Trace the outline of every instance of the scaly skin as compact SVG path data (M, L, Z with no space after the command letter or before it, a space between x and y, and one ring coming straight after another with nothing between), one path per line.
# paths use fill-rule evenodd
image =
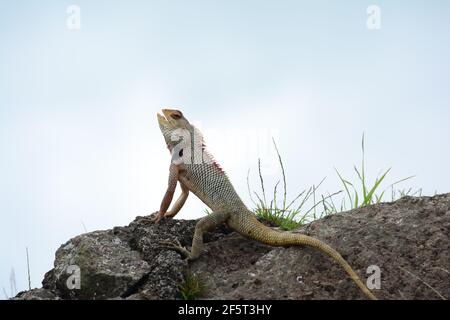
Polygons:
M343 257L335 250L320 240L304 235L286 232L275 231L259 222L254 214L247 208L238 195L225 173L205 149L202 136L198 130L190 124L180 111L169 109L162 109L163 116L158 113L158 122L168 148L173 156L170 166L168 187L160 208L154 217L154 221L158 222L162 217L174 217L184 205L190 191L199 197L213 212L200 220L196 226L192 246L190 251L180 245L180 243L164 242L163 247L177 251L190 260L198 259L203 246L203 234L225 223L231 228L246 237L273 246L296 246L304 245L314 247L327 254L341 266L369 299L377 299L364 284ZM170 211L167 211L172 200L178 181L182 189L182 193Z

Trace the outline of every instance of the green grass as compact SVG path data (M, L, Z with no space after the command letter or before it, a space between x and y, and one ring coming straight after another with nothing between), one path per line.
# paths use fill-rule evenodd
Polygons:
M317 185L313 185L303 190L294 197L292 201L287 202L287 191L286 174L281 156L274 140L273 141L281 171L281 178L275 185L269 202L267 199L266 189L263 176L261 169L261 160L258 158L258 167L259 183L261 189L259 193L251 190L249 181L250 169L247 175L247 185L250 198L254 205L254 211L257 216L263 219L273 223L285 230L293 230L306 223L321 218L327 215L361 207L380 202L385 198L387 190L391 189L391 200L393 201L406 195L414 195L421 194L421 190L414 192L410 189L395 190L394 186L412 178L412 176L398 180L381 190L381 186L385 181L392 168L385 170L371 183L367 179L365 160L365 138L363 133L362 140L362 158L361 165L358 169L355 165L354 170L356 174L356 182L352 183L349 179L345 178L336 168L335 170L339 179L344 189L333 193L319 194L318 190L326 178L323 178ZM280 200L278 187L282 179L283 192ZM335 200L338 195L342 196L339 201ZM252 194L257 198L256 202L253 198Z
M253 199L249 181L250 169L247 175L247 185L249 194L252 201L255 206L254 211L257 216L263 219L273 223L285 230L292 230L297 228L308 220L312 215L315 219L320 217L316 209L321 202L334 196L342 192L340 191L326 196L322 196L322 200L316 202L316 194L318 189L326 178L321 180L318 185L314 185L301 191L290 201L288 201L287 190L286 174L283 162L277 146L274 140L272 141L278 157L278 162L281 170L283 186L283 192L281 200L277 199L278 195L278 187L281 181L278 181L275 185L270 202L267 201L266 192L263 176L261 169L261 162L258 158L258 172L261 189L261 193L253 192L257 199L257 202Z
M371 183L367 180L365 160L365 137L363 133L361 144L362 154L361 166L358 169L355 165L353 168L357 176L356 183L351 183L348 179L343 177L337 169L335 168L336 173L342 184L345 190L345 196L341 202L340 211L344 211L348 209L353 209L363 207L372 204L379 203L383 200L388 189L392 190L392 196L391 201L396 199L395 195L397 194L401 197L408 195L412 192L412 190L406 191L403 190L399 191L394 191L394 187L398 184L414 177L415 176L411 176L401 179L390 184L385 188L381 190L380 187L382 183L390 172L391 168L386 169L374 179L376 180ZM339 212L335 206L331 208L335 212Z
M179 287L181 296L185 300L194 300L200 298L205 291L207 287L205 282L204 281L199 275L195 274L187 274L184 279L183 283L181 283Z

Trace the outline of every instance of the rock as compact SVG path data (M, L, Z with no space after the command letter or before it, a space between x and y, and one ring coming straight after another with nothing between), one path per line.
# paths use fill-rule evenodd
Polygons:
M138 217L128 226L115 228L111 230L91 232L71 239L57 250L54 268L45 275L42 288L20 293L15 299L180 299L180 285L189 273L199 274L207 287L201 298L208 299L365 299L363 295L342 269L327 256L317 250L307 247L276 248L248 240L224 226L204 235L205 250L199 259L188 264L179 254L159 247L161 241L178 239L184 246L190 246L197 220L162 219L159 224L154 224L146 217ZM380 288L372 291L381 299L450 299L449 271L450 265L450 194L431 197L406 197L392 203L379 204L328 216L304 226L295 232L306 234L322 240L338 250L364 281L372 274L366 271L370 267L381 270ZM67 286L67 268L76 264L81 270L81 288L70 290Z
M54 269L46 275L43 286L47 288L56 288L62 298L69 299L103 299L121 296L126 293L128 289L137 283L146 275L151 271L147 262L141 259L140 253L131 249L127 242L125 242L118 236L114 235L113 231L96 231L78 236L68 241L57 250L54 265ZM70 267L79 268L80 282L80 289L72 289L68 288L67 282L72 273Z
M364 278L368 277L366 270L371 265L379 266L381 273L381 290L373 290L379 299L433 299L450 298L449 268L450 264L450 194L432 197L413 198L407 197L393 203L384 203L329 216L305 226L296 231L322 240L338 250L359 275ZM227 280L237 284L236 288L224 290L227 286L211 287L207 296L211 298L217 296L228 299L365 299L360 291L341 268L328 257L314 249L306 247L293 247L289 248L276 248L259 258L255 264L248 268L226 273ZM224 277L221 273L211 275L210 284Z
M164 219L158 224L155 224L145 217L139 217L129 225L133 237L130 241L133 248L141 252L142 258L150 264L151 273L146 282L140 289L141 295L148 299L173 299L180 298L179 287L188 268L187 262L178 254L172 251L162 250L159 248L161 241L172 241L176 240L180 241L183 246L190 246L191 244L197 220L186 220ZM216 230L212 233L207 233L204 238L204 242L214 241L221 238L232 231L222 227Z
M58 300L62 299L58 297L55 293L50 290L44 289L45 288L41 288L39 289L33 289L26 291L21 292L17 294L15 298L12 299L14 300Z

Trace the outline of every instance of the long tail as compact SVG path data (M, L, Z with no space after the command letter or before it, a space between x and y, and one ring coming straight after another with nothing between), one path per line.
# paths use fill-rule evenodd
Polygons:
M251 239L273 246L281 246L304 245L316 248L330 256L334 260L343 268L350 277L369 299L378 300L375 296L366 286L347 262L338 252L328 245L318 239L308 236L300 234L285 232L279 232L268 227L259 222L252 213L251 222L250 221L241 225L239 232L243 235Z

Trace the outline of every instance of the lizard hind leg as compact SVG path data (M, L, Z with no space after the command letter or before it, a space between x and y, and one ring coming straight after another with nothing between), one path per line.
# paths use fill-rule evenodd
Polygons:
M192 246L190 251L182 246L178 241L165 241L160 243L161 245L160 247L164 249L173 250L181 254L185 258L189 261L195 260L200 256L203 246L203 235L206 231L210 231L221 225L222 223L226 222L230 215L230 214L226 212L217 211L208 215L200 220L196 225L192 243Z
M196 225L194 234L193 239L189 260L193 260L199 257L201 253L203 246L203 235L206 231L210 231L218 227L227 221L230 215L228 212L217 211L208 215L200 220Z

